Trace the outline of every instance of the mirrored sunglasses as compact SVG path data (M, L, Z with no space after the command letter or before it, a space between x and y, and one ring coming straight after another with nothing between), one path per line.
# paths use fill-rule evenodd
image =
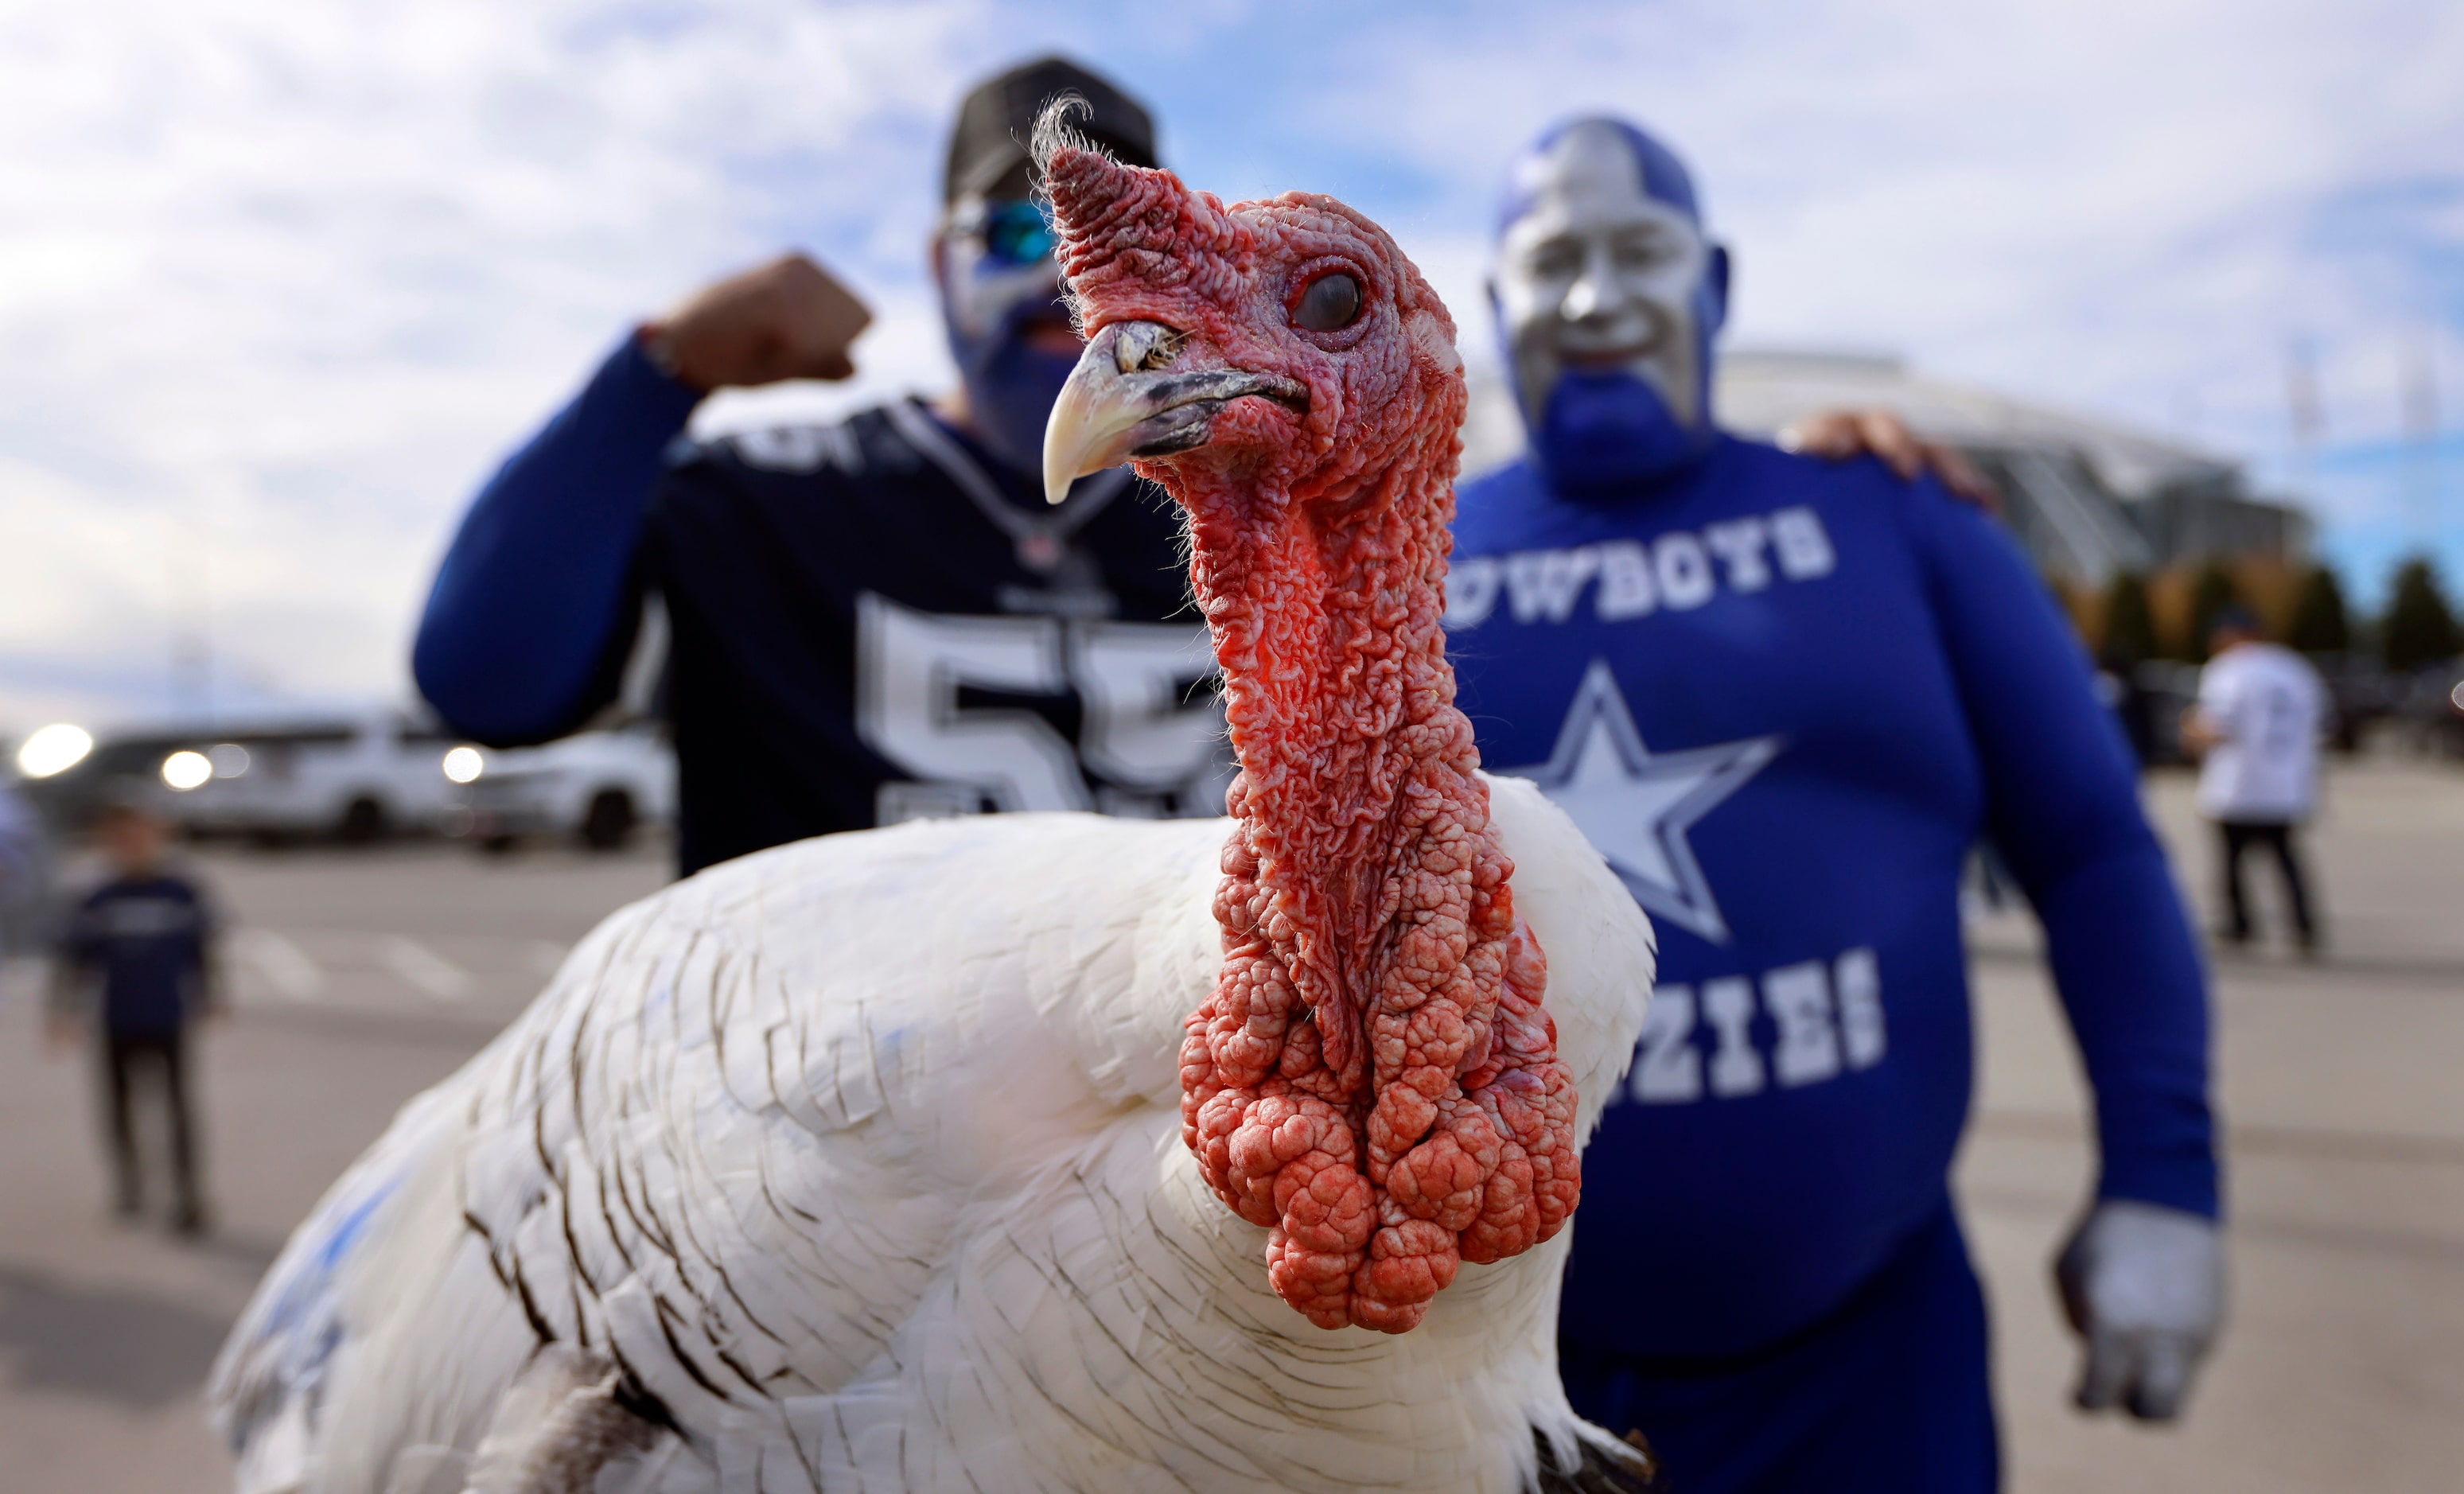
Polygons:
M960 227L980 238L989 256L1007 265L1020 266L1034 264L1050 256L1058 245L1058 233L1045 206L1030 199L986 203Z

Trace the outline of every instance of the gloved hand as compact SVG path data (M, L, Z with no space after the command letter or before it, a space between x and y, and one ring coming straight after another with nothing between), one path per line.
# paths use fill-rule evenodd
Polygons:
M2186 1211L2133 1200L2110 1199L2097 1203L2057 1257L2054 1273L2067 1317L2086 1344L2076 1403L2090 1411L2123 1405L2134 1417L2153 1421L2170 1421L2181 1412L2194 1371L2222 1325L2224 1281L2220 1229L2214 1221Z

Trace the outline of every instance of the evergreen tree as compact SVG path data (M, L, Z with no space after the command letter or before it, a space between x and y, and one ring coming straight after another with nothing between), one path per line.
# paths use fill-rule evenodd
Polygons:
M2120 571L2110 580L2104 600L2101 655L2107 660L2135 663L2154 657L2159 652L2145 578L2132 571Z
M2324 564L2312 567L2298 596L2285 640L2289 647L2307 653L2335 653L2349 650L2352 641L2347 610L2335 572Z
M2195 661L2204 663L2211 654L2210 640L2216 618L2228 608L2239 604L2241 600L2230 574L2215 560L2210 560L2196 576L2191 594L2187 656Z
M2427 557L2415 557L2401 563L2395 573L2389 603L2381 629L2383 659L2392 670L2409 671L2453 657L2464 645L2453 613L2443 596L2432 563Z

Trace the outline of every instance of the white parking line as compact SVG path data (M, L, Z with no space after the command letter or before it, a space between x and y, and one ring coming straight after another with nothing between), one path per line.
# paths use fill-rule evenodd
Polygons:
M473 981L471 974L413 939L399 935L385 935L377 940L377 959L385 970L435 1000L457 1003L466 998Z
M325 972L296 942L270 929L241 927L231 934L235 954L280 995L295 1002L314 1001L321 996L326 982Z

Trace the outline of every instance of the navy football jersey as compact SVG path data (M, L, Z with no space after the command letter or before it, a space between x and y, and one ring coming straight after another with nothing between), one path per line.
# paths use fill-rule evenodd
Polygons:
M1089 479L1058 510L976 454L915 401L859 413L844 423L736 435L693 450L670 472L651 509L646 538L647 580L665 599L672 631L670 694L693 864L705 864L793 837L932 816L1023 810L1089 810L1147 817L1221 814L1229 770L1206 633L1188 599L1176 511L1161 492L1119 471Z
M1116 471L1082 480L1065 505L1047 505L1035 479L1000 467L913 399L845 419L694 442L674 440L696 398L651 366L630 341L476 498L439 574L414 656L420 685L446 719L482 742L503 746L561 736L614 697L644 595L662 599L670 628L665 706L679 752L679 861L684 871L802 837L932 816L1020 810L1085 810L1137 816L1220 815L1231 767L1204 627L1189 599L1177 511L1160 490Z

